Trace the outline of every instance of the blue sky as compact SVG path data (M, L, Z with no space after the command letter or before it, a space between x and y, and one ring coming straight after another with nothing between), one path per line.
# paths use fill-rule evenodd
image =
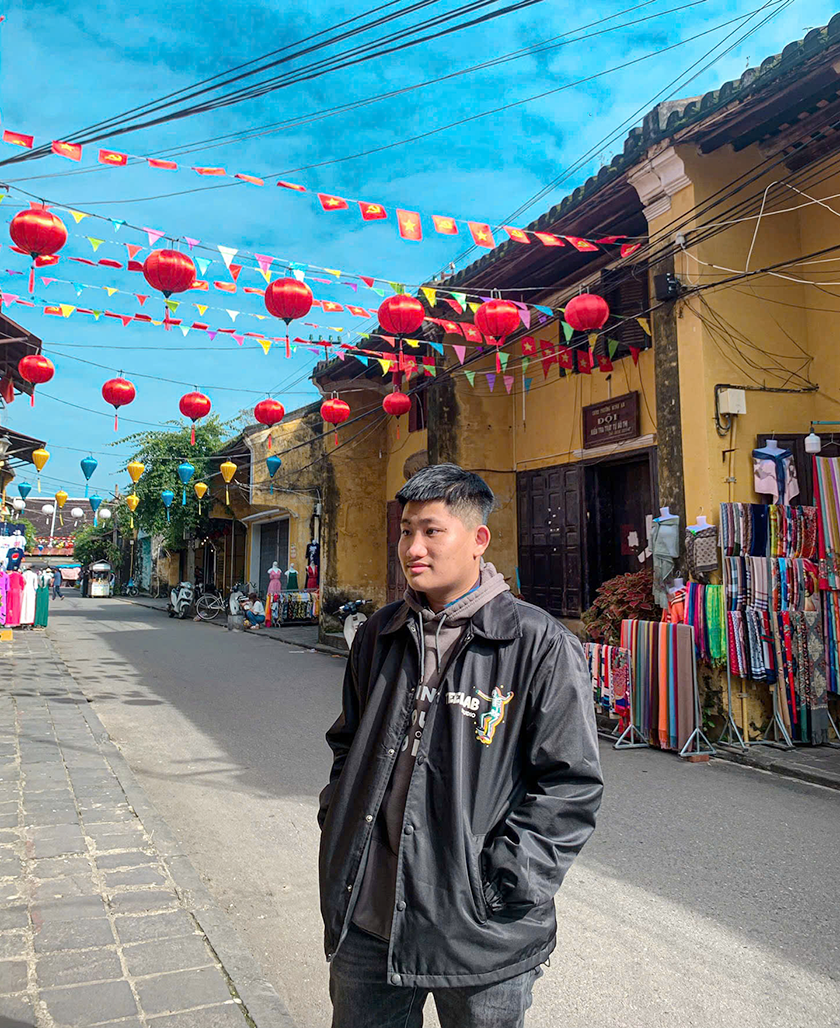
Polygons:
M320 191L418 210L496 223L593 147L595 156L516 222L532 220L595 171L622 143L601 143L669 82L738 26L729 25L665 53L663 49L761 6L712 0L632 26L421 88L347 114L174 158L183 166L178 172L153 171L144 166L92 170L99 145L149 155L424 82L574 30L580 25L636 8L603 25L619 25L682 6L679 0L609 0L590 6L548 0L522 12L347 71L340 71L238 105L90 144L78 166L56 156L0 170L9 182L57 204L203 241L406 283L425 281L464 251L464 237L436 236L427 218L422 244L400 240L394 219L362 224L357 210L323 214L313 194ZM41 0L0 8L0 108L4 129L32 134L37 142L72 138L75 130L220 72L367 9L362 3L220 4L151 0L142 5L106 0L88 6ZM126 447L114 448L113 415L100 396L101 383L121 370L137 386L137 400L121 412L121 435L178 416L178 398L195 384L212 398L215 412L230 419L272 389L289 411L317 397L305 374L317 358L303 348L289 361L279 345L266 356L253 338L240 347L229 337L174 331L72 314L67 320L15 305L7 313L41 338L58 371L32 409L21 398L0 414L2 424L46 440L52 457L43 474L45 492L84 490L78 461L90 450L101 463L92 482L103 496L125 481ZM826 0L797 0L674 96L697 95L735 76L831 18L835 7ZM61 255L126 260L126 242L148 246L145 236L90 217L77 224L63 213L71 236ZM163 316L162 298L152 296L142 308L133 296L36 280L35 295L53 303ZM560 87L648 54L655 55L629 68L379 154L303 169L410 137L495 107ZM303 196L268 185L202 189L219 182L186 170L193 163L255 174L284 172L313 191ZM63 261L38 275L149 294L141 275ZM265 285L258 275L242 271L237 295L186 293L179 317L193 301L250 312L264 312L261 297L242 294L242 285ZM268 332L267 322L189 308L184 322ZM336 284L311 283L316 296L376 308L381 297ZM0 254L2 291L25 295L26 277L8 275L6 269L25 271L28 261L4 247ZM6 223L16 210L14 193L0 205L3 244L8 240ZM312 321L351 328L358 320L313 313ZM219 255L204 276L210 280L231 280ZM457 0L442 0L428 11L453 10ZM94 255L86 235L105 240ZM3 157L15 149L0 142Z

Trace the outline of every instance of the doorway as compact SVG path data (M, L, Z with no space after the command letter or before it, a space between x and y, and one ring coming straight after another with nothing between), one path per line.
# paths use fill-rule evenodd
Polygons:
M388 502L387 509L387 589L386 602L391 603L402 598L407 583L403 574L398 553L398 548L400 536L402 510L399 501L393 500Z
M288 570L289 531L289 520L286 518L281 520L263 523L259 527L260 531L259 550L258 579L256 585L258 593L264 594L268 586L268 570L276 560L280 569L284 572Z
M655 510L655 468L652 449L617 460L594 463L586 467L587 572L586 577L587 603L591 603L599 586L615 576L641 571L646 564L638 559L647 547L646 518Z

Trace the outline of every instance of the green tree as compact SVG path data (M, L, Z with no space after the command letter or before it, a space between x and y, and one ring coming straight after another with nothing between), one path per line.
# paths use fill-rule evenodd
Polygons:
M208 496L202 504L202 516L198 515L198 502L193 489L194 483L202 480L210 484L210 477L217 473L217 455L227 435L230 423L222 422L216 415L212 415L196 428L196 442L194 447L190 442L190 427L181 422L172 422L174 429L140 432L124 438L113 445L129 445L135 459L145 465L145 470L135 488L140 502L133 516L135 528L142 528L152 534L163 534L165 547L178 549L186 535L205 534L209 529L207 516L211 505ZM183 461L195 466L195 474L186 486L186 504L182 503L183 487L176 470ZM125 535L130 531L130 512L123 502L118 509L119 527ZM175 494L168 521L160 493L168 488Z
M36 528L27 518L16 518L17 522L23 525L25 538L25 549L27 553L32 554L35 548Z
M113 543L111 529L106 531L99 527L89 525L80 529L74 536L74 559L84 566L99 561L108 561L115 570L120 567L122 560L120 549Z

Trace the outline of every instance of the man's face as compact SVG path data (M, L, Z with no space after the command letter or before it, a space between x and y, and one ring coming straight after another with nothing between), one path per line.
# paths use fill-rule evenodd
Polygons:
M485 552L490 540L490 533L486 526L467 525L442 500L424 502L410 501L404 508L401 524L401 534L398 551L402 567L408 583L415 590L426 594L429 599L446 603L472 588L477 578L479 557Z

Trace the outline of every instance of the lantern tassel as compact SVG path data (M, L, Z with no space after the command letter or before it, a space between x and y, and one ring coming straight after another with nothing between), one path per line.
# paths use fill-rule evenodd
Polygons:
M134 528L133 515L130 515L130 528L132 529Z
M273 485L273 481L271 481L270 484L270 495L272 495L273 497L274 492Z
M400 419L399 417L396 419L397 423L397 440L401 439L400 438Z
M229 493L229 489L227 483L226 485L226 505L230 505Z
M86 481L85 492L85 496L87 499L89 492L89 483L90 482Z
M496 353L496 372L501 374L502 368L501 369L500 353L497 348Z
M59 516L60 526L63 527L63 518L61 513L59 510Z
M288 360L291 356L290 341L289 337L288 330L287 330L285 355Z
M34 291L34 267L35 269L34 256L32 262L30 266L29 279L29 291L31 295Z
M40 472L37 477L37 491L40 495L41 491L41 485Z
M170 523L170 511L168 507L166 508L167 522Z
M198 507L198 511L200 517L201 515L202 510L201 505L201 500L199 500Z
M118 415L115 410L115 412L114 431L117 432L118 430Z
M186 488L184 487L182 491L182 505L185 506L186 504Z
M191 445L194 446L196 445L196 439L195 424L193 423L191 431Z
M596 345L598 336L597 333L590 333L588 337L589 343L591 348L594 349L595 345Z
M272 447L272 435L270 430L268 437L268 450L271 451Z

